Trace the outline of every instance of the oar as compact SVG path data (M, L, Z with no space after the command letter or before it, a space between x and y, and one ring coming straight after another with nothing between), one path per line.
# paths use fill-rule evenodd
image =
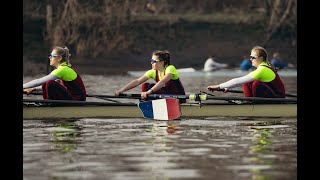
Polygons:
M233 90L229 89L228 91L227 89L227 92L236 93L241 93L242 95L243 91L241 90ZM286 93L286 96L289 97L297 97L297 95L295 94L290 94ZM220 91L224 92L226 90L222 89L219 89L215 91ZM209 88L207 89L211 91L211 88Z
M92 95L88 94L85 96L90 97L92 97L100 99L107 100L109 101L118 103L120 101L113 100L108 98L102 97L98 95Z
M119 94L119 96L109 95L94 95L98 97L109 98L121 98L136 99L141 99L141 94Z
M34 91L29 94L36 95L42 95L42 92L36 91ZM27 92L25 91L23 91L23 94L27 94Z
M178 95L160 94L152 94L147 96L155 99L162 98L167 98L186 99L198 101L213 100L223 100L227 101L234 100L240 100L254 102L272 102L277 103L281 102L286 103L295 103L298 101L295 99L277 98L271 98L253 97L218 97L208 93L204 93L206 94L198 94L182 95ZM208 97L207 94L212 96L213 97Z
M277 103L281 102L286 103L296 103L297 101L297 99L280 98L272 98L252 97L218 97L208 93L194 93L196 94L182 95L160 94L152 94L148 95L148 98L153 99L163 99L167 98L184 99L199 101L214 100L223 100L227 101L234 100L239 100L255 102L272 102ZM123 94L121 96L123 97L127 97L140 99L140 94ZM214 97L209 97L206 95L210 95Z
M215 96L213 97L209 97L206 99L211 100L224 100L228 101L233 100L238 100L254 102L265 102L284 103L297 103L297 100L295 99L278 98L269 98L253 97L219 97Z
M212 94L204 92L205 93L208 95L212 96L207 98L209 100L224 100L228 101L235 100L239 100L253 102L266 102L283 103L297 103L297 99L278 98L271 98L253 97L218 97Z
M217 97L211 94L205 93L194 93L196 94L182 95L160 94L152 94L148 95L149 100L150 99L162 99L169 98L182 99L186 99L198 101L213 100L223 100L227 101L234 100L241 100L255 102L297 102L297 100L296 99L276 98L271 98L251 97ZM109 95L94 95L95 97L104 98L122 98L137 99L141 99L141 95L139 94L120 94L119 96ZM207 94L213 96L215 97L207 97ZM38 94L42 94L43 93L34 92Z
M115 100L109 99L107 97L103 97L102 95L93 95L87 94L86 97L92 97L100 99L107 100L113 102L120 102ZM42 95L42 92L38 91L34 91L29 94L36 95ZM27 92L25 91L23 91L23 94L27 94ZM111 97L115 97L113 96L108 96Z
M43 106L52 106L50 105L57 106L66 106L64 105L73 106L84 106L88 105L103 106L129 106L136 105L136 103L120 103L102 102L98 102L84 101L66 100L51 100L45 99L47 100L39 99L23 99L23 102L30 103L40 103L42 107Z

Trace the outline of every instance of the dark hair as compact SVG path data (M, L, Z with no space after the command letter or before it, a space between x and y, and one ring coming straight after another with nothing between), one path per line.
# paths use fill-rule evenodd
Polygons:
M212 58L216 57L214 53L210 53L209 55L208 53L208 58Z
M167 50L162 50L164 51L160 50L156 50L154 51L153 51L152 55L154 55L158 56L158 57L160 61L164 61L164 66L170 65L170 52Z

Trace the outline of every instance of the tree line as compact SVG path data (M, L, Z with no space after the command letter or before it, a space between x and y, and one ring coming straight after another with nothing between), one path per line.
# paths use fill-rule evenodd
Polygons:
M291 37L293 46L296 42L297 10L297 0L199 0L156 0L152 1L130 0L95 0L91 1L83 0L23 0L23 18L24 24L35 19L41 19L43 23L41 25L43 41L49 46L57 44L63 44L67 45L80 55L95 57L113 51L125 51L131 48L135 42L140 40L131 33L136 29L132 26L138 23L154 21L163 21L170 24L172 21L171 15L177 15L184 18L184 14L191 14L195 16L210 15L217 13L233 13L235 12L244 14L255 13L255 16L261 16L259 23L265 27L265 44L272 39L274 35L283 31ZM155 8L150 11L147 6L151 1ZM169 17L160 19L159 17Z

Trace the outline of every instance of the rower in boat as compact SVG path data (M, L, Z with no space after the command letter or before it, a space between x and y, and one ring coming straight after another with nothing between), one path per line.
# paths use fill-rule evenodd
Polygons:
M67 100L86 101L86 90L83 82L81 77L73 68L69 62L69 58L71 55L67 47L58 47L58 46L54 48L49 56L50 61L50 65L56 68L48 75L38 79L33 80L24 84L23 85L23 89L27 94L27 95L34 91L41 91L42 89L42 94L44 99L58 100Z
M220 63L216 61L217 57L215 55L209 54L208 58L205 63L204 66L203 71L205 72L209 72L218 70L228 68L229 66L229 65L225 63Z
M143 75L137 79L133 80L119 90L115 91L115 95L118 96L124 92L133 88L141 84L142 86L141 99L146 100L148 95L153 94L166 94L185 95L185 91L183 86L179 78L179 75L175 67L170 62L170 52L166 50L162 51L163 50L155 50L152 54L151 64L153 68L149 70ZM150 79L155 79L156 83L143 83ZM186 102L186 99L181 99L180 102Z
M208 86L208 90L215 91L215 90L224 89L224 92L227 92L229 88L232 88L237 86L242 85L243 92L245 97L254 97L277 98L284 98L286 94L284 85L280 77L276 71L271 64L267 61L268 56L267 52L264 48L259 46L252 47L250 58L253 66L257 69L244 76L238 78L234 78L226 82L222 83L218 85L214 85Z

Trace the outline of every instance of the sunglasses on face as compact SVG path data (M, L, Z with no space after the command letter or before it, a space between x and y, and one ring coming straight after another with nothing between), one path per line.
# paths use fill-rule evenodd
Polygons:
M49 58L54 58L59 56L60 55L56 55L51 53L49 56Z
M155 62L159 62L159 61L151 59L150 62L152 64L157 63Z
M250 54L250 59L257 59L259 57L255 56L251 56Z

